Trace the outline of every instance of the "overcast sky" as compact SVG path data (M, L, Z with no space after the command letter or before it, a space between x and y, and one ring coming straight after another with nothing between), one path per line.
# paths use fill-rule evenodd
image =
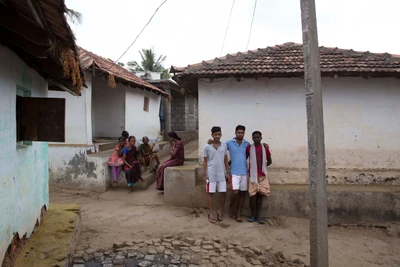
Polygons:
M161 8L137 41L120 61L124 63L131 60L140 60L139 49L154 47L157 54L163 54L168 57L164 67L177 66L184 66L220 56L224 37L233 0L168 0ZM347 48L360 51L381 52L400 54L400 35L398 29L400 25L400 0L316 0L319 41L320 46ZM67 6L83 14L83 23L79 25L70 24L76 36L78 45L101 56L116 60L133 41L155 10L163 0L66 0ZM288 42L302 42L300 7L300 0L258 0L248 49L251 50ZM233 11L222 55L246 50L255 0L236 0Z

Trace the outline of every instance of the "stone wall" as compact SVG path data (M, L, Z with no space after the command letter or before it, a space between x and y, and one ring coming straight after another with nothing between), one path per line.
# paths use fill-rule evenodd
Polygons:
M171 131L193 131L198 129L197 110L197 99L191 95L187 94L183 95L180 92L172 91L172 96L173 98L171 102Z
M173 98L171 102L171 131L185 131L185 109L186 111L185 104L185 96L178 92L174 91L171 92Z
M197 124L198 126L197 119L197 99L191 95L186 95L186 104L185 123L186 123L185 128L186 131L191 131L196 130L198 129Z

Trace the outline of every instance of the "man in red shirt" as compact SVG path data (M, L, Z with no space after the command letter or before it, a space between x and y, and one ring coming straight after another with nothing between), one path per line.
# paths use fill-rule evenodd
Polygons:
M261 144L262 137L262 133L258 131L252 132L252 139L254 144L246 148L246 157L249 158L249 185L250 205L252 216L248 218L248 222L257 222L261 224L265 223L260 216L262 206L263 196L269 196L270 190L269 183L267 177L267 168L272 162L271 154L268 146Z

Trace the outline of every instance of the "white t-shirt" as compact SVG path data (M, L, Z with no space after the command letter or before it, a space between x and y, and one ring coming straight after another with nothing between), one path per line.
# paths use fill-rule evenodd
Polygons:
M210 182L223 181L225 181L225 167L224 160L225 154L226 156L228 152L226 144L221 142L221 144L217 149L212 145L214 144L209 144L205 145L204 150L204 155L207 159L207 176Z

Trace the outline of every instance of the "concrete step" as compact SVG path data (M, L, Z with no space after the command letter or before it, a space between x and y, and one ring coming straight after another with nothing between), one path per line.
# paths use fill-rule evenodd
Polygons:
M156 174L155 172L151 172L147 170L143 172L142 173L142 177L144 181L139 181L135 186L135 188L146 190L151 184L155 182L156 178ZM125 173L124 171L121 171L118 177L118 182L117 186L120 187L127 187L127 183Z
M367 222L400 221L400 187L373 185L367 186L353 185L327 185L328 217L329 223L351 222ZM271 187L271 194L268 198L264 198L264 203L262 213L262 217L283 216L290 216L308 218L309 214L309 204L308 185L273 185ZM190 203L185 203L192 207L199 208L208 208L207 198L207 194L205 190L205 184L198 184L192 191ZM242 214L245 216L250 216L249 197L247 192ZM225 210L228 211L231 190L228 182L227 188L228 188ZM215 194L214 199L215 209L219 204L219 196Z
M118 140L96 140L94 143L95 148L96 146L96 151L99 152L106 151L112 149L113 151L115 147L118 143Z
M185 156L185 161L192 162L198 162L198 150L196 150L191 153Z

